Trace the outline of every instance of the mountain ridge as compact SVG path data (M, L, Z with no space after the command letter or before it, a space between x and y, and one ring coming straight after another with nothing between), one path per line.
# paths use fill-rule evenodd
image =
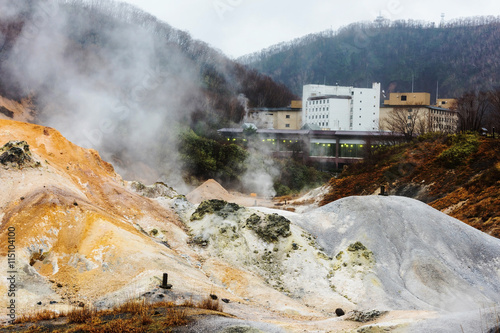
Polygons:
M336 31L329 30L299 38L289 42L282 43L240 58L238 60L272 77L277 81L286 84L295 94L300 94L304 84L354 85L360 87L368 86L373 82L381 82L386 93L412 91L412 86L416 91L429 92L435 100L437 87L440 97L457 97L465 91L477 89L489 89L500 84L498 73L500 17L492 16L459 19L437 26L433 23L412 20L404 21L364 22L354 23Z

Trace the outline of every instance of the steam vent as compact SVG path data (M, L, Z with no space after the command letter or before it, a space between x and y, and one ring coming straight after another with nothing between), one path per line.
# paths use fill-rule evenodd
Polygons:
M489 15L426 23L445 2L421 3L417 6L389 6L370 19L375 2L363 1L363 11L352 1L282 1L282 10L250 0L146 1L153 12L145 13L139 0L0 0L0 332L122 333L191 332L228 333L500 333L500 15L500 1L462 2L452 12ZM303 36L258 51L258 45L305 28ZM363 21L335 27L351 14L363 15ZM316 34L313 27L327 22L334 26ZM185 30L177 29L165 14L183 23ZM404 9L406 20L385 17L396 14ZM191 22L205 31L202 35L189 28Z

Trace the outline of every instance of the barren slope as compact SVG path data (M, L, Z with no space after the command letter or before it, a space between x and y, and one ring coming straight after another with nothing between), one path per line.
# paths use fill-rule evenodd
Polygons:
M165 297L175 300L206 298L210 292L231 300L225 310L246 319L259 318L265 321L279 321L283 318L280 310L275 313L272 309L289 309L294 313L323 318L320 313L275 290L259 276L241 267L231 265L217 257L209 257L192 249L186 227L170 207L175 207L189 216L193 209L185 199L168 197L172 191L161 184L155 184L155 190L124 182L114 171L112 166L101 159L96 151L81 148L69 142L56 130L36 125L0 119L0 184L2 188L0 195L1 244L7 244L7 228L15 228L16 264L16 300L18 314L42 308L65 309L68 305L89 304L106 307L125 300L143 295L153 300ZM7 306L7 271L2 269L0 286L1 306ZM174 286L170 292L158 288L163 272L169 273L169 282ZM1 246L0 261L6 262L7 246Z
M425 138L421 141L394 147L375 155L361 163L350 166L337 178L332 178L330 182L330 192L323 197L322 205L345 197L357 195L370 195L378 192L381 185L385 186L389 194L410 197L420 200L443 212L495 237L500 237L500 140L491 138L478 138L471 134L454 136L440 136ZM452 152L452 164L443 157L443 153ZM467 151L467 145L471 142L478 145L475 149Z
M35 167L19 167L2 165L0 169L0 181L2 188L0 195L1 242L6 245L6 231L8 227L16 228L16 263L20 276L20 296L26 298L24 305L29 307L39 301L54 301L89 302L111 292L115 292L141 279L146 280L146 285L157 284L153 276L169 267L173 281L183 281L187 278L205 280L205 276L178 258L174 249L169 248L144 234L141 226L155 225L167 230L170 237L181 239L184 234L182 226L175 214L154 202L126 189L120 177L116 175L111 165L103 161L95 151L84 149L70 143L55 130L31 124L0 120L0 146L12 140L26 140L34 159L41 164ZM6 256L6 248L2 246L1 255ZM2 282L2 291L7 286Z
M416 200L402 197L369 196L345 198L317 209L300 217L299 224L308 231L318 236L318 242L329 256L335 257L330 282L336 286L336 290L358 304L368 307L377 307L383 309L413 309L455 311L494 306L500 303L500 240L483 233ZM359 241L356 246L348 246ZM356 277L348 282L348 277ZM355 254L361 250L361 256Z
M142 296L150 300L201 298L211 293L230 300L224 310L247 321L214 318L194 323L192 329L218 332L251 326L270 332L283 332L276 325L292 332L353 332L374 325L397 332L416 327L431 327L437 320L444 332L458 332L462 326L465 332L473 332L481 318L477 311L500 305L500 241L413 199L372 196L347 198L303 214L273 210L268 208L247 208L219 200L192 205L161 182L149 187L136 183L126 183L115 173L112 166L101 159L96 151L81 148L69 142L53 129L14 121L0 120L0 244L7 244L7 229L14 227L16 234L16 300L19 311L48 307L55 309L80 302L104 307L128 298ZM167 292L158 288L161 276L166 271L173 289ZM0 293L6 295L7 287L6 270L0 272ZM1 246L0 261L6 262L7 246ZM338 318L335 311L339 306L349 313ZM0 305L5 307L8 300L4 295ZM369 323L358 322L367 315ZM366 311L387 310L386 314Z

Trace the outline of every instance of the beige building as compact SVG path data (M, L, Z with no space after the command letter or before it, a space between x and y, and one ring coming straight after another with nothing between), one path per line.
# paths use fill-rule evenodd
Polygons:
M456 105L456 99L437 99L436 106L437 107L448 109L454 109Z
M390 93L389 100L384 100L384 105L397 106L405 106L426 105L431 105L430 100L430 93Z
M255 124L257 128L264 129L289 130L297 130L301 128L302 116L302 101L293 101L289 107L277 108L259 108L251 109L247 121Z
M451 133L456 132L458 124L458 114L455 110L447 108L430 105L430 93L391 93L389 100L384 100L384 106L380 108L380 129L384 131L398 132L410 136L419 135L428 132L442 132ZM438 99L437 105L441 105L452 106L454 99Z

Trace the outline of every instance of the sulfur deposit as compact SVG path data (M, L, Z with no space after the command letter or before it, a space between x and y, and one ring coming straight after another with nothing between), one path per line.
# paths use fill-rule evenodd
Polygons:
M183 233L183 227L174 213L163 208L156 203L126 189L122 180L114 171L112 166L101 159L96 151L84 149L72 144L51 128L0 119L0 139L2 166L0 173L0 182L2 189L0 196L1 242L6 242L6 231L8 227L16 229L17 267L19 271L20 289L18 294L22 305L28 308L39 302L47 303L51 301L68 304L89 303L109 293L116 292L140 280L149 285L156 283L154 276L176 260L172 259L174 251L144 235L144 229L159 226L169 230L170 237ZM2 279L1 291L4 295L6 285ZM185 273L179 268L179 278ZM6 256L5 246L0 254Z
M270 332L357 332L406 331L473 332L486 320L495 325L495 311L500 303L500 240L489 236L420 202L408 198L373 196L346 198L302 214L244 205L214 181L207 182L185 199L166 184L145 185L138 182L125 182L96 151L75 146L52 128L0 119L0 244L7 244L8 231L14 229L17 278L16 301L20 312L48 308L56 310L70 306L87 305L106 307L131 298L182 300L199 299L211 294L227 300L223 310L240 319L210 318L193 323L192 330L221 332L245 328ZM0 271L0 293L5 296L9 287L6 270ZM163 273L168 273L173 289L166 291L159 287ZM0 261L6 264L7 246L1 246ZM9 299L3 296L0 306L5 308Z

